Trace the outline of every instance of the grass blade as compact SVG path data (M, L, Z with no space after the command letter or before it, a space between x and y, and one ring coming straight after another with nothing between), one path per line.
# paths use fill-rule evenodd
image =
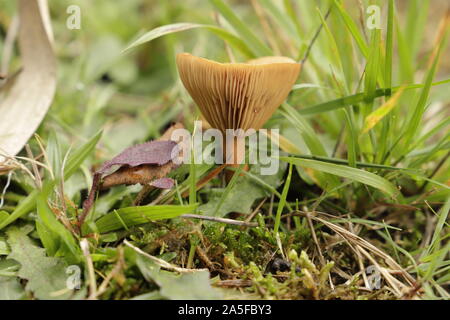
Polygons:
M294 25L295 19L292 11L287 13L282 12L272 0L257 0L260 1L262 6L265 7L267 13L269 13L279 25L283 27L284 30L288 32L293 39L297 39L299 35L297 32L297 26ZM287 14L291 18L289 19L286 18Z
M302 109L296 111L301 115L312 115L335 110L342 108L346 106L353 105L363 102L365 98L365 94L361 92L356 94L351 95L341 98L333 100ZM396 92L402 88L405 90L409 90L421 88L425 86L421 84L411 84L411 85L392 87L394 88L377 89L374 94L374 99L379 97L388 96L393 92ZM450 83L450 78L442 81L432 83L432 86L435 86Z
M389 0L388 15L387 32L386 36L385 65L385 87L389 89L392 87L392 72L393 50L393 39L394 17L394 0Z
M293 107L286 103L281 106L284 111L280 111L288 120L292 122L298 131L302 136L312 155L323 156L325 157L328 156L326 152L325 148L322 143L318 138L313 129L309 124ZM337 187L339 183L338 179L332 176L319 174L317 177L319 183L322 187L333 188Z
M64 178L65 180L69 179L72 174L76 171L87 157L93 152L95 147L100 139L102 135L102 131L100 131L86 143L81 147L74 152L69 156L66 164L64 170Z
M217 216L217 214L222 206L225 200L235 184L236 184L237 180L241 175L242 170L245 164L246 163L241 163L243 164L240 164L236 171L234 173L230 181L226 187L217 204L215 208L213 216Z
M116 210L103 216L95 222L99 233L105 233L124 228L146 223L152 221L174 218L183 214L191 213L197 208L198 204L192 205L183 205L185 206L169 205L143 206L122 208Z
M257 56L265 56L273 54L271 50L253 33L239 17L237 17L233 11L226 3L221 0L209 0L217 9L220 13L233 27L236 31L249 46L254 54Z
M398 101L404 90L400 90L384 104L380 107L378 108L366 117L364 126L362 132L362 134L366 133L374 127L378 123L387 115L388 115L397 104Z
M441 233L448 218L450 211L450 197L446 202L444 206L440 209L437 215L438 215L438 221L435 228L431 242L431 244L428 248L427 253L427 255L435 248L441 236Z
M369 107L370 112L372 107L375 96L378 74L379 76L380 58L380 50L381 32L379 29L375 29L372 33L371 46L365 73L365 102Z
M245 42L228 31L222 28L216 26L192 23L175 23L158 27L150 31L145 33L140 37L127 46L123 51L124 53L138 46L156 39L165 35L193 29L200 28L206 29L224 40L231 46L249 58L253 58L255 56L246 44Z
M440 58L441 54L446 42L449 28L450 19L446 18L448 19L443 23L443 30L441 31L439 44L432 54L432 63L430 68L426 76L424 86L422 91L418 102L415 108L412 116L409 122L405 131L406 133L406 146L410 143L417 133L423 114L424 113L432 85L432 81L433 81Z
M336 0L333 1L335 5L338 10L338 12L342 19L345 25L352 35L360 50L363 55L366 59L369 55L369 48L364 39L356 24L342 6L340 2Z
M399 193L396 187L391 183L385 179L373 173L368 172L363 170L350 167L313 160L309 160L297 158L289 157L280 157L281 160L297 165L304 167L309 168L356 181L373 187L383 192L392 197L398 195Z
M292 176L292 169L293 165L294 164L290 163L288 171L288 175L285 183L283 189L280 199L276 214L274 228L274 234L277 234L279 229L281 219L281 215L285 206L286 202L286 200L290 185Z

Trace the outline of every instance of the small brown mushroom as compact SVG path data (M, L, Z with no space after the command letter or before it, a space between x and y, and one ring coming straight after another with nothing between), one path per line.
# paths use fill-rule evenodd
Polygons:
M251 60L246 63L220 63L191 55L187 53L179 53L176 59L180 77L185 87L198 106L204 117L213 128L218 128L224 135L227 129L241 129L245 131L252 129L259 130L287 97L298 76L300 69L300 64L287 57L267 57ZM245 153L234 151L232 163L242 163ZM231 155L227 155L228 160Z

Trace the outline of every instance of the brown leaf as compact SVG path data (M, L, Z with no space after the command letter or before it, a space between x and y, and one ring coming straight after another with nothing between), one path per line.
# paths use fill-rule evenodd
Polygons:
M18 0L20 24L19 37L19 45L23 70L13 79L13 83L7 84L12 79L8 77L6 84L0 88L0 152L12 157L20 151L38 127L48 110L54 96L56 85L56 61L52 47L52 37L46 1L28 0ZM0 155L0 161L5 160Z
M174 185L174 180L170 178L165 177L163 178L157 179L150 183L151 186L161 189L171 189Z
M126 149L120 154L104 164L94 175L93 183L87 199L83 202L83 212L79 218L78 225L81 227L95 201L95 195L98 189L107 189L117 185L126 185L139 184L150 187L154 187L162 189L169 189L173 187L174 183L172 179L166 177L177 165L172 162L172 151L177 147L177 143L171 140L172 132L177 129L183 128L183 124L177 123L166 130L164 134L157 140L134 146ZM106 176L102 179L103 175L114 165L122 166L118 170Z
M110 188L116 185L128 185L139 184L143 185L148 183L155 179L159 179L164 177L173 170L177 166L171 161L161 166L153 165L142 165L135 167L123 167L113 173L109 175L104 177L102 183L101 188L106 189Z
M146 160L146 164L140 164L134 167L129 165L123 166L115 172L104 177L101 186L102 189L107 189L113 186L123 184L127 185L138 184L146 185L156 179L160 179L167 176L176 166L171 160L172 149L176 147L176 141L171 141L171 136L174 130L185 128L181 123L175 123L165 131L163 135L158 140L128 148L119 155L103 165L101 169L97 173L103 174L107 166L109 169L111 163L116 163L121 162L115 160L126 160L130 155L134 154L139 156L140 160L129 161L129 163L139 163L139 161ZM141 155L140 153L144 151L150 153L158 152L158 155Z
M117 165L129 167L136 167L142 165L154 165L161 166L171 161L173 149L178 145L173 141L153 141L133 146L126 149L111 160L104 163L104 165L96 172L102 174L107 172L112 166Z

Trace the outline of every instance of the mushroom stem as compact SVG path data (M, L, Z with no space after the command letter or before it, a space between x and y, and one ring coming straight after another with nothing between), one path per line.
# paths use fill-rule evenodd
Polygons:
M228 167L237 168L243 163L245 163L245 136L238 136L231 139L227 139L224 143L224 155L223 153L224 163L228 163ZM226 170L225 172L226 182L229 183L235 172L232 170ZM248 164L244 164L243 170L248 171L249 169Z

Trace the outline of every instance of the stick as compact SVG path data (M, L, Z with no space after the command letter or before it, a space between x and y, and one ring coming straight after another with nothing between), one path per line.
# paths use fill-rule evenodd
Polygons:
M84 238L80 242L80 246L84 255L86 259L87 266L89 277L89 281L90 293L88 299L91 300L96 299L97 293L97 287L96 283L95 274L92 258L89 251L89 244L88 240Z
M192 269L182 268L172 264L164 260L151 255L143 251L126 240L124 240L124 244L128 246L134 250L138 253L150 259L161 267L167 270L183 273L195 272L200 271L205 271L208 269Z
M190 219L188 218L206 220L216 222L242 226L251 227L256 227L259 225L256 223L246 222L242 221L225 218L223 218L207 216L192 214L185 214L180 216L180 217Z

